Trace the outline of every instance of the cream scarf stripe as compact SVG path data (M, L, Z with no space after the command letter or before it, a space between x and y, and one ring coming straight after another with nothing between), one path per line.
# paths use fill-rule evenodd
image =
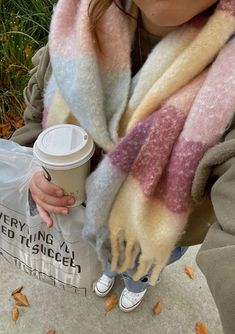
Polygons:
M161 102L192 79L196 75L202 71L215 57L221 48L234 32L235 28L235 17L230 14L230 13L223 10L217 9L213 16L212 15L207 23L193 41L189 45L184 52L179 55L172 64L152 87L145 96L133 114L133 115L128 124L128 129L137 122L147 116L159 106Z
M125 119L124 123L127 124L132 114L141 102L144 97L155 83L164 73L175 60L182 52L192 41L199 32L198 27L192 24L188 24L176 30L169 34L159 42L151 52L142 68L138 77L138 81L135 87L134 92L129 101L127 109L124 115Z

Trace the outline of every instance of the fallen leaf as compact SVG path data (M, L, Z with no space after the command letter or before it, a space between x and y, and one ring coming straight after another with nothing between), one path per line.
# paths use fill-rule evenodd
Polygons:
M50 330L45 334L56 334L55 330Z
M189 278L193 279L194 277L192 268L189 266L185 265L185 266L184 270L186 274L187 274Z
M11 125L9 124L0 124L0 134L3 138L7 139L9 138L11 134L10 129L11 131Z
M196 333L197 334L208 334L208 331L206 325L203 323L197 322L195 327Z
M13 296L14 300L15 298L16 305L21 306L28 306L29 304L26 296L20 292L19 293L15 293Z
M118 299L116 294L112 294L108 296L105 301L104 306L105 311L108 312L112 310L117 304L118 303Z
M17 321L17 320L19 316L19 311L17 307L15 306L14 306L11 311L11 316L13 321Z
M161 303L159 302L158 302L154 305L153 310L154 315L159 315L161 313L162 309Z
M19 293L20 293L23 288L23 286L21 286L17 288L12 292L11 296L12 295L13 297L14 294Z
M23 120L21 119L16 118L15 120L11 120L11 123L15 130L16 129L17 129L23 126Z

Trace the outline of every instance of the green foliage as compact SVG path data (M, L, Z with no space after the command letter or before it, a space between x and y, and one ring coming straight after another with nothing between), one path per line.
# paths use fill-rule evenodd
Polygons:
M7 113L22 114L24 108L24 104L22 95L23 89L26 85L29 78L28 72L32 66L31 61L31 57L39 48L47 43L48 32L53 6L57 0L0 0L0 83L0 122L6 117Z

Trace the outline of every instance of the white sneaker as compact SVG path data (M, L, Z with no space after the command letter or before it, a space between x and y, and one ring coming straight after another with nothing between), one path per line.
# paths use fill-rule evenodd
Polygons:
M147 290L146 288L144 291L137 293L132 292L125 288L122 292L122 293L119 299L119 307L122 311L127 312L129 312L133 310L139 305L145 294Z
M113 286L115 279L115 277L111 278L104 274L103 274L96 283L94 290L95 290L96 295L103 297L107 295L109 293Z

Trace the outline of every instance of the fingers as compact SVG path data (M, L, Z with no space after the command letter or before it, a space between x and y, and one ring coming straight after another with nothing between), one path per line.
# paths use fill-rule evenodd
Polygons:
M36 206L39 214L43 222L46 223L46 224L49 228L53 226L53 222L48 213L38 205Z
M64 196L63 190L54 184L47 181L42 172L36 172L32 177L29 183L29 188L31 192L32 197L35 202L40 208L49 213L62 214L68 214L68 206L74 204L74 198L71 196Z
M41 200L38 199L34 202L36 202L36 205L40 206L43 210L50 214L51 213L56 214L60 214L67 215L69 213L69 209L67 207L61 206L51 205L41 201Z
M36 172L32 177L29 184L30 188L32 194L36 194L34 195L37 196L44 202L44 201L50 203L50 204L54 204L55 199L60 200L60 205L64 205L68 203L66 203L66 199L67 199L67 201L69 196L64 196L64 194L63 190L56 185L48 181L44 176L43 172ZM50 199L51 203L45 200L46 198Z

